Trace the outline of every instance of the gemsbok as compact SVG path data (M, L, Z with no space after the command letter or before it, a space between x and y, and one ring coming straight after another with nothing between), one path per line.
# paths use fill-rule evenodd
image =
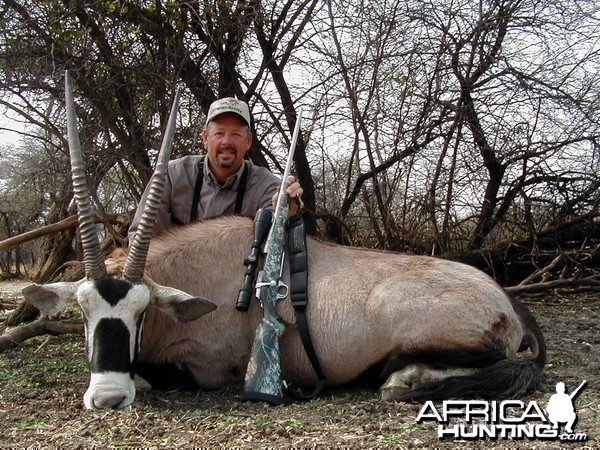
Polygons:
M506 398L528 394L540 387L546 352L543 336L532 314L485 273L466 265L436 258L340 246L308 238L309 278L307 315L313 343L330 386L342 385L359 379L382 384L382 398L408 401L465 397ZM253 221L249 218L229 216L169 229L151 238L154 216L161 195L160 175L148 201L144 216L126 259L104 261L95 228L73 108L68 106L69 140L75 193L77 201L86 277L75 283L32 284L24 289L26 299L48 315L55 315L70 302L77 302L84 315L86 352L92 377L83 401L87 408L118 408L131 404L135 397L134 376L139 368L148 380L165 366L175 366L199 388L210 389L243 382L257 322L261 319L260 307L255 299L247 313L235 310L235 303L245 270L243 263L253 241ZM309 386L317 381L300 340L290 302L283 300L277 305L281 317L289 323L280 340L283 379L296 386ZM164 178L173 133L177 94L155 171ZM177 384L177 378L166 374L159 384ZM72 90L67 76L67 105L72 104Z

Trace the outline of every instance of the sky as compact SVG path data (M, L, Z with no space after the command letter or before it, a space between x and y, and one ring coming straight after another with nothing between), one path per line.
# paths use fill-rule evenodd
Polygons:
M5 130L4 128L12 129L20 131L23 131L24 127L23 123L12 118L9 113L5 110L0 113L0 145L11 144L16 144L22 139L22 135L16 132Z
M22 137L21 135L15 132L12 132L4 130L0 130L0 145L11 144L17 144L20 140ZM0 123L1 128L2 127L6 127L6 125Z

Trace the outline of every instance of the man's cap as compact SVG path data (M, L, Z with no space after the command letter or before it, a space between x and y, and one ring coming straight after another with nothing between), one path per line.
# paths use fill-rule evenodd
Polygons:
M249 127L250 125L250 114L248 105L243 101L230 97L222 98L215 101L210 106L206 121L206 125L215 118L221 114L230 113L236 114L242 118Z

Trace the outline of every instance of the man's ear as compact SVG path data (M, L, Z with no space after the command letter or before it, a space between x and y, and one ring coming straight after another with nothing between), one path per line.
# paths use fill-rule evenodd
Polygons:
M173 288L167 287L152 283L151 285L153 293L154 304L158 306L175 320L185 322L192 321L210 312L214 311L217 307L215 303L205 298L192 296L182 291Z
M250 127L248 126L247 140L246 143L247 143L246 154L248 153L252 145L253 139L253 135L251 131L250 132Z
M32 284L27 286L22 290L25 300L50 317L57 315L63 309L68 305L76 303L76 294L78 287L81 283L82 282L62 282L40 285L42 284Z
M204 129L203 129L202 133L202 137L203 145L205 149L208 149L207 143L208 139L208 123Z

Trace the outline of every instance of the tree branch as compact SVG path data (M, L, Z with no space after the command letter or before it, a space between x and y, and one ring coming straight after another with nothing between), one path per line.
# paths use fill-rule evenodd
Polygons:
M52 320L45 317L40 318L28 324L17 327L4 332L0 337L0 353L16 347L23 342L33 337L45 334L57 336L63 334L72 333L83 334L84 326L82 320Z
M600 276L596 275L580 279L571 278L567 279L560 279L525 285L519 285L505 288L506 291L513 295L534 293L535 292L539 292L551 289L574 289L578 290L583 289L596 290L600 290Z
M560 265L564 265L566 258L564 254L560 254L547 266L535 272L529 276L519 283L516 287L518 288L526 286L532 283L542 277L546 274L548 274L553 270Z
M63 231L78 226L78 220L76 215L72 215L58 222L32 230L10 238L0 241L0 251L8 250L25 242L47 235ZM106 214L106 219L112 224L119 223L121 215L119 214ZM103 220L99 216L95 216L95 223L103 223Z

